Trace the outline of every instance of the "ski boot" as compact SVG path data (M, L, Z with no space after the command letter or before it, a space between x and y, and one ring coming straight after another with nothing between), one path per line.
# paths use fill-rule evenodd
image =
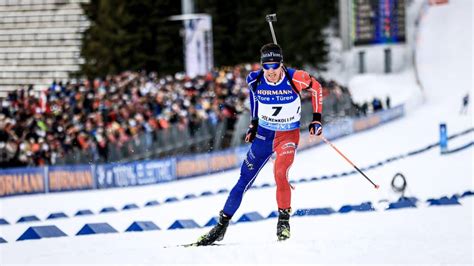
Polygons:
M290 238L290 226L289 222L291 210L291 208L287 208L289 209L280 209L278 210L279 214L277 226L277 236L279 241L285 240L289 238Z
M225 233L230 221L231 217L225 215L222 210L219 215L219 221L208 233L201 236L196 243L197 246L201 246L212 245L215 241L219 241L223 240Z

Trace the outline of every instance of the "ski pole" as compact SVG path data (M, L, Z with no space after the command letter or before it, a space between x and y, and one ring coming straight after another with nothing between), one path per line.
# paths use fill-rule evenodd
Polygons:
M376 184L368 177L353 163L338 149L329 141L322 135L320 135L324 142L329 145L338 153L350 164L361 174L373 185L374 185L375 189L378 189L379 187L380 186Z
M267 15L266 16L266 20L269 24L269 25L271 32L274 44L277 44L276 36L274 30L272 23L272 22L276 22L277 20L276 14L269 14Z

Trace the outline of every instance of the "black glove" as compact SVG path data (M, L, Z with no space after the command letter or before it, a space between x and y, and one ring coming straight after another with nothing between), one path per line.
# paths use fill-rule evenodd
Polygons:
M251 121L251 124L250 124L246 133L245 140L245 142L253 142L256 136L258 125L258 119L255 119Z
M321 135L322 131L321 114L319 113L313 113L313 119L309 126L309 129L310 135L317 135L317 136Z

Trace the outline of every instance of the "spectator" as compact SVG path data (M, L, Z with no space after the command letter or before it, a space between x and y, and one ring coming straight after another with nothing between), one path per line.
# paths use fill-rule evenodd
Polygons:
M372 101L373 112L376 112L383 109L381 100L375 97L374 97Z
M366 116L368 112L368 103L365 101L362 105L362 111L364 116Z

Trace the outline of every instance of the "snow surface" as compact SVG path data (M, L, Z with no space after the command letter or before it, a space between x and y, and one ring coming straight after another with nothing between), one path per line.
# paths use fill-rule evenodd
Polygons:
M295 217L291 219L292 238L282 244L276 241L276 219L231 225L221 246L193 248L175 247L179 244L191 242L210 228L123 233L133 221L152 221L165 230L177 219L193 219L202 226L222 208L227 195L222 194L116 213L44 221L48 213L62 211L71 217L78 209L90 209L96 213L104 207L113 206L120 210L125 204L134 203L141 207L149 200L163 201L172 195L182 199L186 194L232 188L238 177L238 170L192 179L144 187L13 197L0 199L0 216L13 223L21 216L35 214L43 221L0 226L0 235L10 243L0 245L0 265L15 264L135 264L211 263L222 264L245 263L292 263L327 264L331 263L387 264L474 264L473 249L474 232L473 215L473 197L464 197L458 206L429 207L423 202L429 198L437 198L474 189L473 176L473 148L444 156L435 148L421 154L394 162L365 172L382 187L376 191L360 174L322 181L298 183L292 193L293 209L306 208L331 207L336 210L343 205L371 201L376 208L375 212L338 214L313 217ZM472 27L472 2L468 0L451 0L448 5L431 7L422 21L418 49L420 77L425 89L426 102L418 108L414 108L403 118L377 128L334 141L335 145L360 167L367 166L390 157L418 149L438 141L439 122L447 122L449 135L472 127L472 107L466 115L459 115L462 95L470 91L472 101ZM290 173L290 180L333 174L353 169L327 145L321 145L298 153ZM408 71L388 76L358 77L370 88L383 88L383 93L393 94L393 103L418 98L420 93L412 74ZM266 216L276 209L275 187L249 190L233 220L237 220L244 212L257 211ZM408 182L407 196L416 196L422 201L417 208L386 211L386 200L393 201L400 197L391 190L390 183L396 172L404 173ZM14 242L29 226L55 224L70 237ZM74 236L85 223L107 222L121 233L90 236ZM273 183L272 162L260 172L255 184ZM473 140L472 133L448 142L451 149ZM368 92L361 93L360 97L373 96ZM459 25L463 25L462 35L458 32Z

